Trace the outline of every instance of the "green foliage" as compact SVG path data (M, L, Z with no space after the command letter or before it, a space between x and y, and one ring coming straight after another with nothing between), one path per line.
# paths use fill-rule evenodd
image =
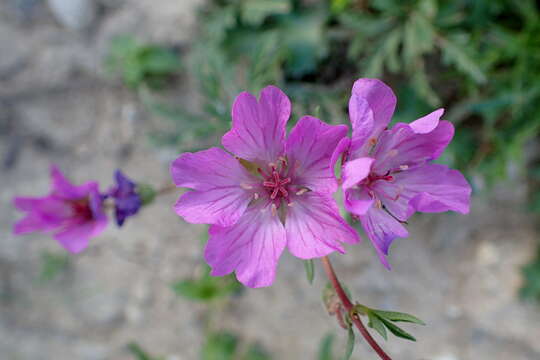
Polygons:
M319 347L318 356L318 360L332 360L334 359L332 354L333 352L332 347L333 349L334 335L332 334L327 334L322 340Z
M387 311L372 309L362 305L356 305L356 310L361 314L367 315L369 321L367 325L377 331L386 341L387 339L387 329L393 334L398 337L413 341L417 340L410 334L396 325L394 324L397 322L405 322L426 325L423 321L412 315L404 313L392 311Z
M443 159L446 163L483 177L488 184L506 175L509 163L523 163L522 150L525 143L540 132L540 115L534 108L540 101L540 27L538 6L534 1L480 0L473 2L462 0L450 2L439 0L377 0L366 2L335 0L325 2L241 0L222 1L213 0L200 14L201 33L190 54L190 62L198 79L203 101L203 113L194 115L181 111L176 112L178 128L157 141L191 148L183 144L200 144L203 138L226 131L230 123L229 109L235 95L244 89L255 93L268 84L276 84L284 88L294 101L296 115L313 112L320 105L320 117L329 122L346 122L346 102L352 81L360 76L384 77L400 95L396 119L408 122L442 105L446 108L446 117L457 125L455 141Z
M534 301L540 303L540 247L538 247L537 253L534 259L528 264L523 267L522 270L524 281L522 288L520 290L520 294L521 298L525 300Z
M256 343L249 344L245 350L242 350L242 346L240 346L240 339L233 333L223 331L221 332L211 333L208 337L202 349L201 356L201 360L271 360L271 356L266 351L263 347Z
M54 279L67 269L69 265L69 259L68 255L64 253L60 254L57 254L49 252L44 252L41 256L42 263L41 266L40 280L44 282L50 281Z
M147 44L141 44L133 38L126 36L121 36L113 39L111 43L109 54L106 60L107 69L112 73L118 73L126 85L134 89L143 86L143 85L153 89L160 89L167 85L173 75L177 74L181 66L181 62L179 56L172 50L162 46Z
M127 345L127 349L132 355L135 360L164 360L164 358L162 357L154 357L150 355L144 350L143 350L141 346L136 343L132 342Z
M210 275L211 268L206 265L204 271L201 277L197 279L183 280L177 282L172 285L172 288L176 294L190 300L207 302L233 294L239 293L243 288L241 284L231 275L220 277L215 277Z

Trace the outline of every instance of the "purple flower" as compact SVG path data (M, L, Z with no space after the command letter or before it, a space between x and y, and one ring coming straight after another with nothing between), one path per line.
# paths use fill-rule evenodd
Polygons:
M408 237L408 232L403 225L414 212L442 212L450 210L468 214L470 201L471 187L461 173L446 166L430 162L440 156L453 137L454 127L449 121L439 121L445 110L439 109L409 124L399 122L391 129L387 129L396 105L396 97L390 88L381 81L374 79L360 79L355 82L349 104L349 114L352 127L352 138L341 141L333 157L334 162L343 151L345 160L342 169L342 188L345 193L345 209L360 219L363 227L374 246L383 264L390 269L386 258L390 246L395 237Z
M246 92L240 94L234 102L232 112L232 129L222 137L222 145L236 157L219 148L213 148L195 153L184 153L171 164L171 175L176 185L193 189L182 196L175 206L175 211L188 222L213 224L209 230L210 237L205 250L205 258L212 268L211 275L220 276L235 272L239 281L250 287L270 286L274 281L278 260L286 246L294 256L304 259L320 257L335 251L345 252L341 242L356 243L359 239L357 234L340 216L332 194L338 187L330 166L332 153L339 141L346 135L347 126L330 126L313 117L308 116L302 117L286 139L286 126L291 110L290 101L281 90L273 86L269 86L262 90L259 101L252 95Z
M136 191L136 184L126 177L120 170L116 170L115 174L116 186L109 191L108 196L114 197L115 207L115 217L117 225L121 227L128 216L129 217L135 215L139 210L142 204L141 198Z
M98 184L94 182L89 182L83 185L75 186L68 181L56 166L51 166L51 172L52 188L50 194L44 197L15 197L14 206L19 210L27 212L26 216L14 225L14 234L21 234L33 232L53 232L56 240L67 250L73 253L78 253L87 247L90 238L99 234L106 227L107 218L104 212L102 198L98 190Z

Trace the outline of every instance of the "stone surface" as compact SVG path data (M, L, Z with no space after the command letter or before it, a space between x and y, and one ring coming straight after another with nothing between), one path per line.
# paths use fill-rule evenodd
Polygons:
M150 147L145 133L155 129L156 120L143 110L135 95L104 76L102 62L112 36L129 32L145 40L182 44L193 36L194 10L200 1L103 0L104 14L84 33L70 32L59 26L39 1L0 2L0 185L0 300L0 347L3 360L131 359L124 346L134 340L153 353L163 355L168 359L195 360L203 339L205 306L177 298L170 289L170 282L200 272L202 226L187 225L170 210L178 193L162 197L119 231L111 227L93 241L88 251L74 257L65 273L46 284L39 281L42 252L62 253L61 248L45 235L13 236L9 229L19 216L9 203L15 194L40 195L48 190L47 168L54 161L78 183L92 178L110 186L114 169L120 166L132 178L159 185L169 182L167 167L175 152ZM525 188L516 180L495 189L490 196L477 195L471 215L420 215L410 225L411 238L396 241L389 256L395 270L388 272L380 265L368 241L351 248L345 256L333 256L335 268L356 298L370 306L411 312L429 323L426 327L405 326L420 340L416 344L391 337L383 346L397 359L474 360L540 359L540 313L537 307L520 303L515 296L520 284L519 268L532 256L536 237L534 220L524 212ZM318 266L314 285L307 284L302 263L286 253L280 264L275 285L271 288L245 291L241 297L235 298L229 310L216 318L217 327L236 331L249 340L257 340L273 353L275 359L315 359L320 340L329 332L337 333L337 345L345 343L345 335L324 310L319 297L325 282ZM186 86L172 94L181 104L190 102L194 91ZM375 359L375 355L359 341L353 359Z

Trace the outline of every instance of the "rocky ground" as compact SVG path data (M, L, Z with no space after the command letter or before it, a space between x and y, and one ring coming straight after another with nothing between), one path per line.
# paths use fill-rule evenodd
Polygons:
M0 183L3 189L0 198L0 358L9 360L64 359L98 360L105 359L131 359L124 346L131 340L168 359L197 360L202 340L204 306L176 297L168 287L172 281L190 276L201 262L200 240L204 228L186 224L169 209L177 195L163 196L121 231L110 228L83 253L73 258L67 271L51 282L38 281L43 251L61 253L61 249L47 236L14 237L9 229L19 216L9 204L14 194L40 195L48 190L47 168L54 161L78 183L93 178L108 186L114 169L120 167L134 178L159 185L168 183L167 165L176 153L149 146L146 134L160 124L142 109L135 95L104 75L102 62L112 36L131 33L141 39L177 45L187 43L194 34L196 0L105 0L86 30L70 30L57 21L42 0L3 0L0 4ZM540 308L518 302L516 295L520 282L519 267L532 257L536 235L533 220L524 212L525 189L517 178L486 195L476 195L472 215L417 216L410 226L411 237L398 241L392 251L393 272L383 270L368 242L350 249L346 256L334 256L336 269L357 298L368 305L414 313L429 324L425 327L408 327L420 341L413 343L393 338L384 346L398 360L532 360L540 358ZM307 285L302 263L285 254L273 288L246 291L218 321L220 326L262 343L278 359L315 359L319 342L330 331L343 335L331 317L326 316L320 300L324 277L318 268L314 285ZM178 92L178 103L193 105L195 98L188 81ZM362 342L356 349L353 359L376 359Z

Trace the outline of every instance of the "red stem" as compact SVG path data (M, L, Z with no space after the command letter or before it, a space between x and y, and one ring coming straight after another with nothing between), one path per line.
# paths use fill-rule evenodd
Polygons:
M338 296L343 305L349 314L352 314L351 319L358 329L361 334L373 349L379 356L382 360L392 360L377 343L366 329L358 315L352 313L354 306L349 299L347 295L343 289L335 273L329 258L326 256L321 258L323 265L324 269Z

